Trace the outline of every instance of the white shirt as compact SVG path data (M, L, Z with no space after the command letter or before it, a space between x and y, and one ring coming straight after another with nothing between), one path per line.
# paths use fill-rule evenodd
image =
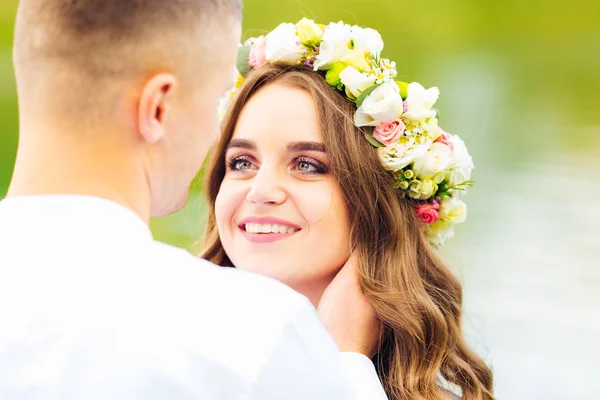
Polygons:
M272 279L229 268L217 267L182 250L154 241L148 227L132 211L106 200L81 196L30 196L0 200L0 400L72 399L101 400L250 399L272 400L291 399L386 399L372 363L367 357L354 353L340 353L332 339L319 322L314 308L307 299Z

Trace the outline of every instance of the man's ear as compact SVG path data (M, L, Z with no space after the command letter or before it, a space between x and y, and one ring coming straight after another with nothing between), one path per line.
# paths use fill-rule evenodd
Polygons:
M144 86L139 102L138 109L138 129L141 136L147 143L155 143L161 140L165 136L166 132L164 124L168 115L169 110L168 103L169 96L174 90L177 81L174 75L168 74L156 74Z

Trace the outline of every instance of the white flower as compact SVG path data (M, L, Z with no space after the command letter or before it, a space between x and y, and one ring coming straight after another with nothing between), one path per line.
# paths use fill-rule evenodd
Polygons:
M226 94L221 97L219 101L218 110L218 119L221 123L222 122L232 102L232 97L228 94Z
M354 67L348 66L341 72L339 76L341 81L346 88L346 93L352 98L357 99L362 93L362 92L375 84L375 78L365 73L362 73L355 69Z
M402 116L403 110L403 103L400 95L399 88L395 82L390 80L385 82L370 93L355 113L355 125L359 127L364 126L376 126L382 123L391 121Z
M296 34L296 28L294 24L290 23L282 23L274 30L266 36L266 44L265 53L267 60L271 63L276 63L290 65L296 65L302 60L302 51L303 49L299 38Z
M302 18L296 25L297 34L303 44L308 45L314 45L318 44L321 39L323 35L323 29L313 21L306 18Z
M426 200L430 198L437 192L438 188L438 185L431 179L428 178L421 180L421 185L419 189L420 193L419 200Z
M465 144L457 135L449 135L453 145L453 149L452 154L453 160L451 168L448 174L448 182L450 186L455 186L471 179L471 173L474 167L474 164Z
M440 143L433 143L424 156L416 160L413 169L416 175L421 179L432 178L441 172L446 172L448 168L452 165L452 153L450 149L447 145Z
M454 229L454 225L446 221L440 220L432 224L427 225L425 229L425 233L432 245L437 246L442 246L447 240L452 238L455 234Z
M428 137L435 141L437 139L444 133L445 133L439 126L439 122L437 118L436 117L432 117L426 122L421 122L420 124L424 131Z
M467 214L467 209L466 204L456 197L454 197L447 200L443 201L440 207L439 214L440 220L432 224L428 225L425 229L425 233L431 243L435 246L441 246L449 239L453 237L455 233L454 230L455 225L462 223L466 220Z
M456 196L442 202L440 209L439 215L441 220L454 224L458 224L462 223L466 220L467 214L467 208L465 203Z
M378 55L382 52L384 44L381 35L376 30L368 28L364 28L357 26L353 26L351 29L351 47L350 51L344 54L341 61L345 62L356 67L362 71L366 71L370 69L369 63L367 61L367 56Z
M353 26L351 29L352 35L352 39L354 42L354 49L362 52L363 53L369 53L374 55L379 54L382 52L384 45L382 38L378 31L370 28L364 28L357 26Z
M352 35L351 26L341 22L335 23L331 23L325 27L320 47L319 54L316 58L314 66L314 70L327 70L335 63L340 61L351 51L349 45L352 39Z
M435 116L435 111L432 111L431 109L439 97L439 91L436 86L426 90L421 84L414 82L409 84L407 89L408 95L406 99L407 111L404 115L407 118L417 121L421 121Z
M391 61L388 59L381 59L380 66L375 68L373 71L370 71L371 74L375 74L377 77L377 83L381 83L381 82L386 80L395 78L397 75L396 67L396 63Z
M241 75L235 66L233 69L234 84L232 88L219 99L218 111L218 115L219 121L222 121L225 116L227 111L231 104L233 99L239 88L244 84L245 78Z
M314 66L315 70L323 70L328 69L336 62L344 62L355 67L361 71L366 71L371 68L366 58L371 55L379 55L383 49L384 44L380 34L376 30L348 25L341 22L335 23L330 23L324 30L319 52Z
M383 165L387 170L394 171L398 171L412 163L416 159L425 154L430 144L422 145L415 145L413 142L405 140L401 140L384 147L378 148L378 154Z

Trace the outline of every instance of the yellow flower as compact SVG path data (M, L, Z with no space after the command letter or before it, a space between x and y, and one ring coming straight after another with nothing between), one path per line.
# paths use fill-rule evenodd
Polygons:
M237 75L234 87L236 89L240 89L243 84L244 84L245 80L245 79L242 75L238 74Z
M467 212L467 208L464 202L457 198L455 197L450 199L443 202L441 206L440 213L440 219L447 222L454 224L458 224L462 223L466 220Z
M296 24L296 28L297 34L303 44L307 46L312 46L316 45L320 42L323 35L323 29L312 20L306 19L308 18L304 18Z

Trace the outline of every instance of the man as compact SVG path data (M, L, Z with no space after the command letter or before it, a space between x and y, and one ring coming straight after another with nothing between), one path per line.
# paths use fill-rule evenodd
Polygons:
M324 297L321 315L332 336L325 331L307 300L272 280L210 265L182 251L153 241L148 226L150 217L176 212L187 200L188 188L218 132L217 113L218 98L232 85L232 72L240 36L240 4L234 0L20 0L15 33L14 58L20 109L20 135L17 159L8 197L0 205L0 399L291 399L386 398L369 359L359 353L370 354L376 345L377 321L365 300L361 297L349 264Z

